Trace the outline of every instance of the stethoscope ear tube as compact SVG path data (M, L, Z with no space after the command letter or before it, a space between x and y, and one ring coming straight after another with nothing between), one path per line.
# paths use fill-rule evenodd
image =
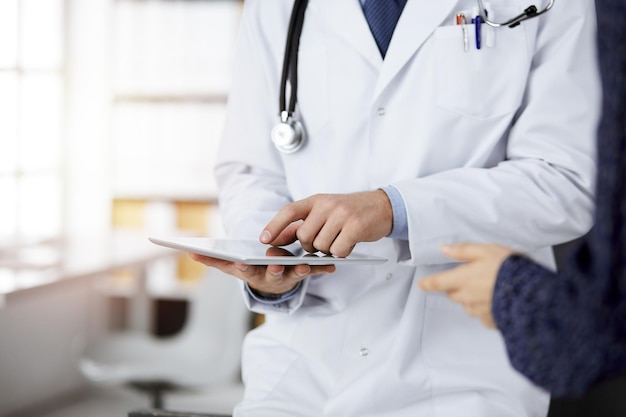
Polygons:
M281 122L271 130L271 138L275 145L281 152L288 153L292 153L298 150L303 145L304 139L304 129L301 123L293 119L293 114L295 110L297 100L298 72L298 54L300 38L304 21L304 16L308 2L308 0L295 0L289 24L282 70L279 99L279 111ZM288 108L286 102L286 89L288 81L291 87L289 103Z
M492 20L487 16L484 5L482 0L478 0L479 13L483 22L492 27L498 28L507 26L510 28L515 28L522 22L529 19L540 16L548 11L553 7L555 0L549 0L548 4L544 8L540 10L534 5L527 7L524 12L518 15L513 18L503 22L496 22Z

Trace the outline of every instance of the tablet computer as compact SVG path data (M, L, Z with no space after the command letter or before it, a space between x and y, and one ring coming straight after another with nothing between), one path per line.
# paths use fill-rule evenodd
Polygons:
M379 257L353 252L348 257L342 258L324 254L320 252L314 254L307 252L297 243L287 246L277 247L260 243L255 240L248 240L226 239L199 237L149 237L149 241L159 245L183 251L239 263L253 265L268 265L272 264L285 265L296 265L301 264L318 265L341 264L378 264L386 262L386 258Z

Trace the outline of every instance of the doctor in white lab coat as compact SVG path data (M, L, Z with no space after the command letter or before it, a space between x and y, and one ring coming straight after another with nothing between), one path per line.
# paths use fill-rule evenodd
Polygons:
M408 0L383 61L358 0L310 0L300 43L297 116L308 133L303 149L289 155L279 152L270 139L270 131L278 121L279 82L292 0L246 0L244 7L229 104L229 114L216 170L220 188L220 209L229 237L258 239L264 230L272 242L291 221L281 236L297 237L306 245L339 255L355 250L389 258L389 262L378 266L296 267L247 267L195 255L195 259L247 281L242 293L250 309L266 315L266 323L247 335L243 358L244 398L233 414L238 417L351 416L521 417L546 415L550 397L510 367L499 333L484 328L441 294L425 294L416 285L420 278L453 266L440 253L440 244L463 241L496 242L524 251L546 266L555 266L550 246L579 237L590 228L594 171L594 136L599 110L599 84L595 55L595 12L593 0L558 0L550 11L513 29L482 27L483 46L476 49L474 27L468 24L469 49L465 51L462 28L454 23L458 11L470 16L477 10L475 0ZM515 16L528 6L527 0L490 0L488 15L496 21ZM401 198L392 206L388 186ZM396 222L404 217L407 221L399 235Z

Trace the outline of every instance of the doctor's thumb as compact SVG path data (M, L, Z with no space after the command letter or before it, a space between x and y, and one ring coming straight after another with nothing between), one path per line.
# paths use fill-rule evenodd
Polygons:
M272 238L271 233L267 230L263 230L261 234L260 235L259 239L261 243L268 244L272 242Z

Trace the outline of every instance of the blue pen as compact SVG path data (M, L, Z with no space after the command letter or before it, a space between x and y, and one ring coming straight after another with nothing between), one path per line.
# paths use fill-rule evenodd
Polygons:
M478 14L473 20L475 27L476 45L476 49L480 50L481 48L481 35L482 17Z

